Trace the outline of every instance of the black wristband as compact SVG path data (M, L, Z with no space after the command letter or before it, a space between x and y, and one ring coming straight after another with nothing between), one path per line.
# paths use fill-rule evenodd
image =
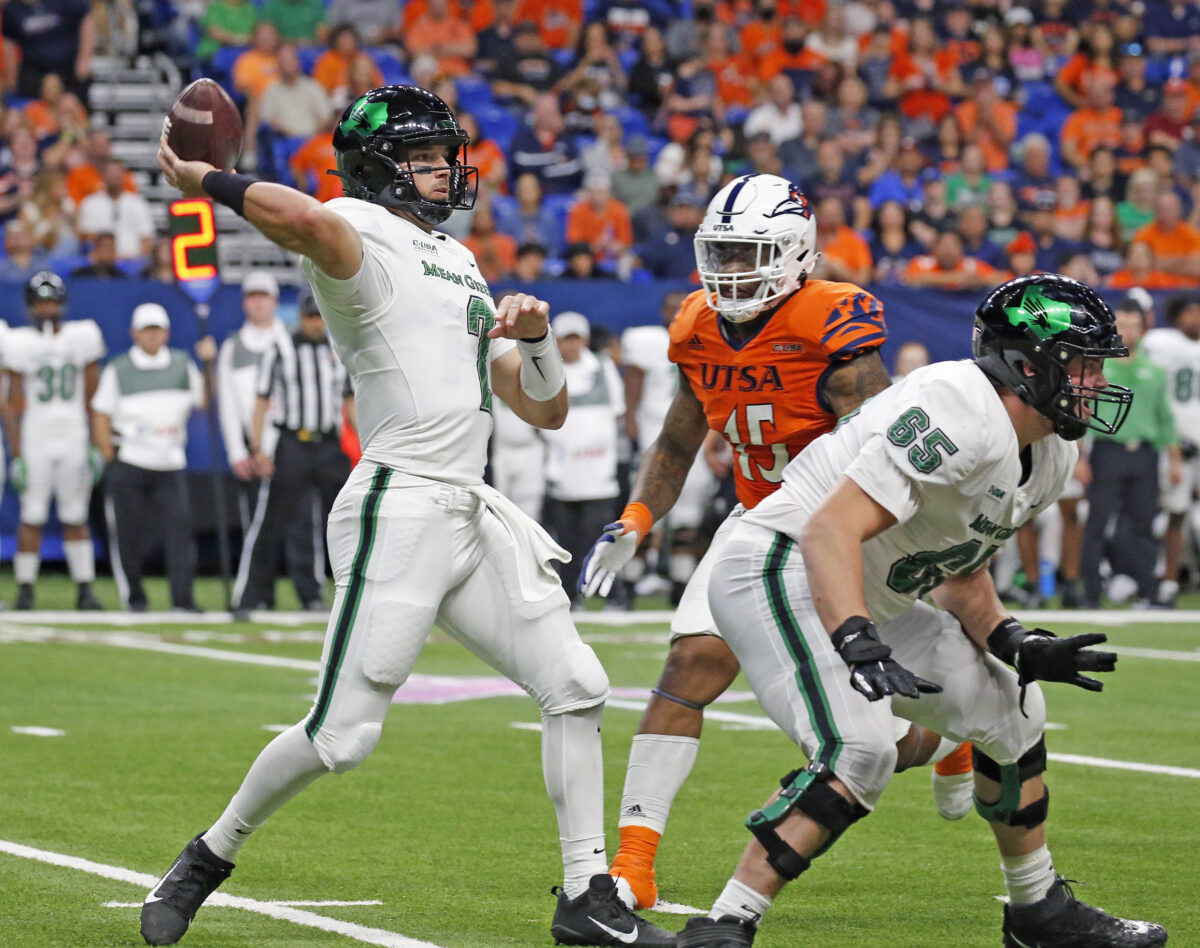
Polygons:
M1008 664L1015 667L1018 649L1022 640L1030 633L1014 618L1009 617L1001 621L989 635L987 639L987 645L992 654Z
M519 338L519 342L530 344L534 344L539 343L546 339L546 338L549 333L549 328L548 330L538 337L534 338Z
M240 217L245 217L244 210L245 193L251 184L258 180L250 176L224 171L214 170L207 173L202 180L202 187L214 201L230 208Z
M852 616L843 622L831 635L831 640L835 649L848 665L866 662L880 661L891 656L891 648L880 642L875 626L869 618L861 616Z

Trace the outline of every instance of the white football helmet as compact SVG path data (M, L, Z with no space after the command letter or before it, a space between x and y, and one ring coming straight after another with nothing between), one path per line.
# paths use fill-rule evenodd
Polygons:
M743 174L724 187L711 201L693 241L698 272L710 306L731 322L746 322L798 288L821 256L816 250L816 220L809 204L797 185L773 174Z

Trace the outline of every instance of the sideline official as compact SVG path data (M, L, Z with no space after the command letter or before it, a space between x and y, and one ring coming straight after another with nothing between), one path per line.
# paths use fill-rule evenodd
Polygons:
M164 307L154 303L143 303L132 312L131 332L135 345L109 362L102 372L92 403L94 439L106 463L105 482L111 565L123 605L135 613L147 610L147 598L143 588L144 562L162 533L173 609L195 611L193 595L195 556L186 474L187 423L192 412L206 405L203 377L184 350L167 347L170 322ZM195 352L202 361L209 362L216 356L216 345L210 336L198 341Z
M257 476L269 479L246 534L234 590L234 612L240 619L272 598L275 573L274 549L287 525L310 516L310 499L314 490L320 502L322 525L326 522L335 499L350 472L350 463L339 445L343 403L348 402L348 415L353 423L353 403L346 372L327 341L323 319L310 293L300 303L300 330L283 337L265 351L259 366L257 394L250 448ZM292 578L306 610L321 606L322 596L315 562L311 571L296 570ZM263 450L268 411L274 402L278 440L272 461Z

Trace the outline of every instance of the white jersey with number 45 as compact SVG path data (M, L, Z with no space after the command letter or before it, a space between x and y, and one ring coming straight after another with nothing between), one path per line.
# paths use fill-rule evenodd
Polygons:
M33 447L39 439L83 436L86 442L87 424L84 372L86 366L104 356L106 349L99 327L92 319L63 322L57 333L33 327L22 327L11 330L5 340L4 363L6 368L22 375L25 406L23 419L24 443Z
M897 616L949 575L964 575L982 568L1019 526L1056 501L1071 475L1077 458L1077 446L1052 435L1032 444L1030 472L1024 484L1016 434L998 393L983 372L970 361L938 363L915 371L869 401L836 429L813 442L785 468L781 488L743 516L745 520L798 538L808 518L844 474L895 517L898 523L863 545L864 588L872 619L880 625Z
M431 234L381 207L355 199L339 197L323 206L347 220L363 238L364 256L360 272L346 280L333 279L304 257L300 262L309 279L335 349L354 382L360 436L364 458L402 472L464 485L481 483L491 428L490 362L516 345L511 341L486 337L496 317L492 298L469 249L440 232Z

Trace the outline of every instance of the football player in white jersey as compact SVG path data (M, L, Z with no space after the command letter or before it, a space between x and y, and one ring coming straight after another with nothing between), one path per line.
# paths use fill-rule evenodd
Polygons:
M173 944L184 934L197 908L230 871L243 841L277 809L319 776L351 770L373 751L394 692L405 681L434 622L527 691L542 710L543 776L557 813L565 876L550 931L559 943L573 945L673 945L675 936L634 916L618 898L605 855L600 722L609 682L596 656L579 638L551 562L565 555L540 527L482 479L495 392L524 420L543 429L562 425L567 407L564 368L548 329L548 304L521 293L505 299L497 309L469 250L434 229L455 210L471 207L476 170L465 163L468 137L441 99L413 86L388 86L369 91L347 107L332 140L346 196L323 204L296 190L178 159L163 140L159 159L168 181L186 196L208 195L234 209L274 242L300 256L335 349L353 379L363 455L333 508L327 534L337 591L323 653L318 696L307 717L265 747L220 819L188 845L144 902L141 933L150 944Z
M1157 594L1158 605L1174 606L1179 590L1178 580L1182 556L1184 530L1188 515L1196 510L1196 495L1200 488L1200 295L1193 292L1173 297L1167 305L1167 326L1148 330L1140 344L1146 357L1163 368L1167 375L1168 396L1183 455L1183 477L1176 483L1165 483L1161 499L1162 506L1170 515L1164 541L1164 575Z
M92 488L103 466L90 440L91 400L99 380L99 360L107 352L99 327L92 319L63 322L68 294L61 278L47 270L32 275L24 293L30 325L9 331L5 343L4 362L10 376L6 420L11 457L10 482L20 497L20 522L14 568L18 588L15 609L34 609L34 587L39 569L42 532L53 498L63 530L63 546L70 576L77 586L77 608L92 610L102 608L91 587L95 574L93 549L87 519Z
M954 739L973 741L976 808L994 830L1009 898L1002 915L1005 948L1148 948L1165 944L1168 933L1158 925L1115 918L1077 900L1055 871L1045 841L1045 705L1037 680L1067 682L1098 692L1103 685L1084 673L1114 670L1116 655L1087 648L1106 639L1101 633L1059 639L1044 630L1026 630L1003 609L986 566L990 557L1022 524L1055 500L1074 470L1077 440L1089 429L1111 433L1124 421L1133 393L1106 382L1102 361L1127 354L1108 306L1088 287L1059 275L1035 275L1012 280L993 291L976 312L975 360L927 365L878 395L836 430L817 439L787 466L782 487L741 518L715 563L708 595L713 614L765 710L812 761L782 779L783 790L746 821L754 837L709 917L691 919L677 941L680 948L749 946L770 903L851 825L873 811L892 774L896 756L891 711ZM917 602L930 592L939 609Z

